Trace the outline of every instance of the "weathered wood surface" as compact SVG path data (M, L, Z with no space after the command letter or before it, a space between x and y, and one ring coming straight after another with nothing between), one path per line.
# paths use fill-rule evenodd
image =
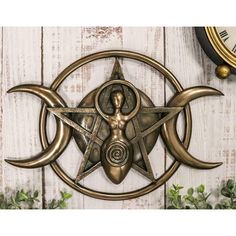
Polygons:
M24 83L41 83L41 39L40 28L3 28L2 33L2 67L1 90L1 138L2 142L1 149L1 190L6 192L18 189L37 189L41 192L42 184L42 180L41 169L27 170L13 167L9 168L9 165L3 160L10 157L15 158L28 158L41 151L41 147L38 134L38 117L34 115L40 112L40 100L27 94L18 93L6 94L7 90L14 86Z
M46 201L58 196L61 189L73 193L73 197L69 202L68 208L164 208L166 200L165 190L173 183L178 183L188 187L203 183L210 190L220 185L222 180L235 177L236 141L236 131L234 119L235 113L235 90L236 82L232 80L222 81L218 80L214 74L215 65L208 59L198 44L193 28L131 27L77 27L65 28L48 27L44 28L3 28L0 34L1 43L0 47L1 55L0 61L1 83L0 144L1 155L0 166L0 190L6 192L10 189L22 188L39 189L43 194L42 199ZM182 165L175 175L163 186L157 190L145 196L132 200L112 202L93 199L74 191L61 181L49 167L45 167L43 172L41 169L29 170L15 168L7 164L3 160L8 157L22 158L31 156L41 150L38 134L38 116L41 104L40 100L29 94L5 94L9 88L22 83L34 83L49 86L59 73L72 62L83 56L99 51L110 49L123 49L136 51L147 55L157 60L173 72L185 88L198 85L209 85L219 89L225 93L225 97L206 97L192 102L193 124L193 133L190 148L191 153L203 160L214 161L224 161L223 165L217 169L209 170L196 170ZM109 78L114 60L106 59L91 63L77 70L61 85L59 92L65 99L68 105L74 108L87 93ZM121 63L125 77L146 93L153 100L156 105L163 105L172 93L162 76L148 67L131 60L123 59ZM147 180L132 170L122 184L115 186L106 179L101 168L83 180L83 185L104 191L112 191L117 192L128 191L147 184ZM60 162L72 175L76 175L82 157L81 153L73 140L60 158ZM164 169L170 164L172 159L166 152L160 139L150 155L150 159L156 177L163 173ZM50 116L49 121L51 128L47 131L52 139L55 130L54 121Z
M189 150L193 155L203 160L212 162L219 161L224 163L220 167L210 170L199 170L190 168L182 165L174 176L167 184L168 188L173 183L178 183L184 186L195 186L201 183L205 185L207 190L214 190L221 185L222 181L229 178L235 178L235 145L236 137L235 128L236 124L235 119L235 108L236 104L235 100L236 96L235 92L236 86L235 78L224 81L217 79L214 72L216 67L205 54L198 43L194 30L190 28L166 28L166 65L177 77L185 88L200 85L204 85L213 87L223 92L225 96L219 97L204 97L191 102L192 115L193 119L193 130L191 142ZM213 202L220 197L214 194L215 199L212 197Z

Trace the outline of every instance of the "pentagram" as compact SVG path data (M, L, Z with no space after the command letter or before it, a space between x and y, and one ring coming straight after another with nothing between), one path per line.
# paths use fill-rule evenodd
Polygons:
M161 186L176 172L181 163L190 167L200 169L208 169L215 168L222 164L221 162L204 162L191 155L187 150L190 143L192 124L189 102L203 96L220 96L221 92L211 87L199 86L183 89L180 83L170 71L158 62L147 56L135 52L120 50L111 50L95 53L79 59L64 69L57 77L49 88L41 85L25 84L11 88L8 92L25 92L33 94L42 99L44 103L40 115L39 124L40 138L43 150L33 157L21 160L7 159L8 164L23 168L37 168L50 165L55 173L67 184L77 191L88 196L105 200L126 200L147 194ZM106 58L116 58L112 74L109 80L91 92L74 108L69 108L57 91L61 84L73 71L90 62ZM155 106L145 94L125 79L117 58L126 58L142 62L163 74L175 91L174 95L165 106ZM117 193L103 192L84 186L80 181L101 166L109 180L116 184L122 183L131 168L150 180L149 184L133 191ZM159 177L155 179L148 155L152 150L157 140L159 133L168 151L174 159L171 165ZM82 162L75 177L69 176L57 161L68 145L72 135L83 154ZM49 144L47 134L47 116L50 111L56 116L56 131L53 141ZM180 139L176 128L178 115L183 110L185 123L183 139Z
M98 134L101 129L104 130L105 123L94 107L82 107L83 105L76 108L47 108L51 112L65 123L74 128L74 138L79 141L79 146L83 151L83 158L78 171L75 181L77 183L91 173L102 166L100 156L100 149L106 137L100 138ZM148 155L155 144L159 133L160 126L181 111L184 107L173 107L155 106L149 103L150 107L142 107L139 116L148 114L150 120L150 113L152 120L149 127L144 127L142 123L140 123L140 117L136 116L131 120L135 135L129 140L132 144L136 152L139 157L133 162L132 167L135 170L139 173L152 181L155 179ZM109 102L109 96L111 92L119 89L123 91L126 99L126 103L123 108L123 112L128 113L133 106L132 95L127 86L123 85L121 86L110 86L103 95L101 102L107 109L107 113L112 113L112 108ZM114 64L112 73L109 80L125 80L119 61L116 59ZM143 140L152 133L153 145L147 149L147 143ZM81 142L82 136L88 140L84 150ZM82 117L87 117L86 122L80 122L80 124L76 122L76 118L83 119ZM96 91L96 89L89 94L89 101ZM91 120L90 125L87 125L88 121L88 115ZM147 104L147 98L145 95L145 101ZM66 114L72 114L72 118ZM97 153L97 157L93 158ZM75 138L79 135L79 138Z

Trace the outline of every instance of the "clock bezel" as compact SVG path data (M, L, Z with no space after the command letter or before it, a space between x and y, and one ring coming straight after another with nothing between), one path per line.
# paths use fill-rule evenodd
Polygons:
M236 68L236 55L231 51L225 45L220 38L218 33L217 32L216 27L205 27L205 30L207 37L209 40L212 46L218 55L228 64L234 68Z

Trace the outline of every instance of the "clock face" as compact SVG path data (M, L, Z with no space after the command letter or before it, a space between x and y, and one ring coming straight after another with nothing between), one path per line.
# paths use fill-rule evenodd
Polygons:
M215 27L217 33L221 41L227 48L232 53L236 56L236 27Z
M216 70L216 74L219 78L223 79L228 77L232 74L236 74L236 27L227 27L195 27L197 37L202 47L205 52L209 57L217 66Z

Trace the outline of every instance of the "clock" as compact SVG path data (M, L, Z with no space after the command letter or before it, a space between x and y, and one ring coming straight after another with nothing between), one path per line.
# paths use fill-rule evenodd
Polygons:
M203 49L208 56L217 66L216 69L216 76L222 79L228 78L230 74L236 74L236 27L195 27L197 37Z

